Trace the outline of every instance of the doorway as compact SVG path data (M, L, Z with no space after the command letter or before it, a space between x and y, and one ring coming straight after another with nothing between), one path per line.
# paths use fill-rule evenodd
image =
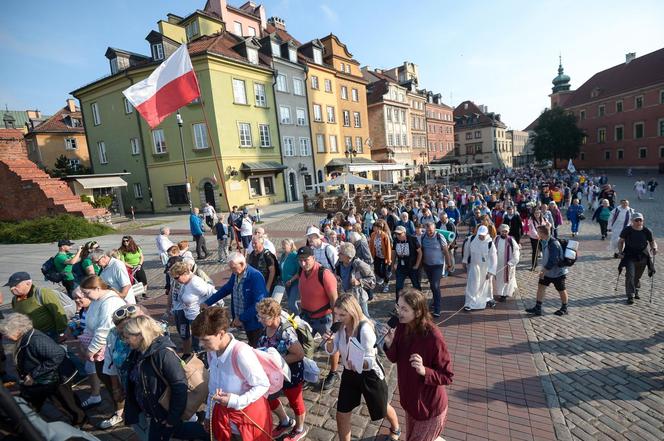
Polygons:
M206 182L203 187L204 190L205 202L208 202L215 210L217 209L215 201L215 195L213 186L210 182Z
M289 177L289 184L291 195L291 201L297 201L299 200L297 188L296 177L295 173L290 172Z

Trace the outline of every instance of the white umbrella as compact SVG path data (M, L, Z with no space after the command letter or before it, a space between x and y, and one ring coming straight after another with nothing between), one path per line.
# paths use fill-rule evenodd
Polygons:
M390 185L389 183L363 178L359 176L347 173L342 173L341 175L331 180L323 182L319 185L327 186L350 185Z

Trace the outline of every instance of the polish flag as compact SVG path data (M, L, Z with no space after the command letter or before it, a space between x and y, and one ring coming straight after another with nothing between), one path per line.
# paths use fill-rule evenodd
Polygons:
M173 54L156 69L152 73L149 77L123 91L124 95L127 99L153 129L157 126L167 117L177 110L200 96L198 84L188 52L186 44L182 44Z

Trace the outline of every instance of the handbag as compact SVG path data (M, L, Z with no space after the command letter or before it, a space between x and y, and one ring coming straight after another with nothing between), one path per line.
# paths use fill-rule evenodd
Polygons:
M196 354L192 354L188 361L180 360L184 370L187 383L187 399L186 406L180 420L186 421L192 418L194 414L201 410L204 410L208 395L208 389L209 373L204 364ZM157 368L153 357L149 358L154 371L161 380L166 386L165 390L162 394L158 401L159 405L167 411L169 410L171 394L171 389L168 383L161 373ZM178 358L180 358L172 348L166 348L175 354Z
M579 220L581 221L586 219L585 215L583 214L579 214L578 217Z

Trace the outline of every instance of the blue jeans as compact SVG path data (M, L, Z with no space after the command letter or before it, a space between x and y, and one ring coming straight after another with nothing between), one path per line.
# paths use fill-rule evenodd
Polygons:
M443 265L428 265L424 264L423 267L428 279L432 293L433 297L433 305L434 313L439 314L441 306L441 299L440 282L442 277L443 269Z
M150 422L148 440L151 441L167 441L174 437L181 439L192 440L202 440L204 441L210 438L210 435L206 432L201 424L190 422L184 422L172 427L167 427L164 422L158 422L153 419Z
M573 233L577 233L579 229L579 220L571 220L571 230Z
M289 312L299 316L300 312L297 302L300 300L299 289L299 285L298 281L294 281L286 290L287 299Z
M400 291L403 289L405 281L407 277L410 279L412 286L416 289L421 290L420 277L419 269L416 270L409 266L397 266L396 273L396 299L398 302Z

